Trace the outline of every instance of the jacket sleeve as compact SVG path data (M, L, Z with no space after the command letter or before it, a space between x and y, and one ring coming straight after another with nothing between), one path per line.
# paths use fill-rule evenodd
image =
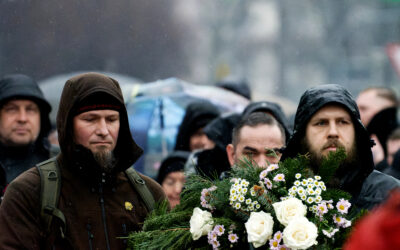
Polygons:
M10 249L40 249L40 243L43 236L40 223L40 179L39 174L35 167L18 176L8 187L3 200L0 206L0 243L1 249L7 250Z

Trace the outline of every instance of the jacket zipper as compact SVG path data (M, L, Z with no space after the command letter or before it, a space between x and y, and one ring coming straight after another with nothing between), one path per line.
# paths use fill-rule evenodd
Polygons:
M107 249L108 250L110 250L110 246L108 237L108 233L106 220L106 216L104 202L103 190L102 183L100 183L99 190L100 198L100 202L102 213L102 218L104 230L106 243Z
M88 235L89 245L89 249L92 250L93 248L92 242L93 238L93 234L91 232L91 224L87 224L86 228L87 226Z

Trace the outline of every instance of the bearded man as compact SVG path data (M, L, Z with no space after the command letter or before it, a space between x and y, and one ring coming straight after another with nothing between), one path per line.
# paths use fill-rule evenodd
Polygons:
M150 209L136 184L129 181L130 177L127 171L142 153L142 149L133 140L129 129L128 118L121 90L117 81L104 75L93 73L87 73L69 79L64 86L57 116L57 124L61 153L54 159L45 162L25 172L9 185L0 208L0 245L2 249L126 249L126 240L120 238L132 231L139 231ZM55 179L60 175L61 186L55 207L47 206L43 208L43 199L50 195L41 193L43 186L42 178ZM146 176L138 175L137 182L143 186L156 201L166 200L165 194L157 183ZM42 166L54 162L60 172L53 171L44 176ZM46 224L45 213L55 216Z
M293 134L282 156L281 160L291 157L295 157L299 154L310 154L312 170L317 174L320 165L324 158L328 157L329 152L343 148L347 155L346 159L336 171L332 180L328 185L333 188L337 188L349 192L352 196L351 203L360 208L371 209L376 205L381 203L385 200L392 189L400 187L400 182L392 177L375 170L372 157L371 147L374 143L370 139L368 134L361 122L358 108L352 96L346 89L339 85L322 85L308 89L301 97L296 114Z

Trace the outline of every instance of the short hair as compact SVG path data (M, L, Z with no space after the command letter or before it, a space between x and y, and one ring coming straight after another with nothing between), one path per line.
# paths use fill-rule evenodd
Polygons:
M262 112L254 112L243 118L238 123L233 130L232 135L232 143L235 148L239 142L239 138L241 129L245 126L255 127L261 125L268 125L272 126L274 125L278 126L282 136L282 141L285 145L286 138L285 137L285 131L283 127L272 115Z
M381 98L385 99L391 102L397 107L399 102L398 101L397 96L395 91L390 88L381 86L377 87L369 87L361 91L360 93L362 93L370 91L375 91L376 95Z
M396 129L392 131L392 132L389 136L387 140L399 140L400 138L400 127L397 127Z

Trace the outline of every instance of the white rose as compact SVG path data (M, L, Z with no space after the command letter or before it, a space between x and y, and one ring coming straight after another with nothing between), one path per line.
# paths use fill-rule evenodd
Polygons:
M213 222L211 213L207 211L201 210L201 209L197 207L193 209L193 213L190 220L190 231L192 235L193 240L198 240L201 236L206 235L212 230L212 226Z
M245 223L245 227L248 235L248 242L251 243L257 248L263 245L271 238L273 231L273 224L274 224L272 216L268 213L262 211L260 212L251 212L249 220Z
M307 208L302 202L302 201L296 198L291 197L286 200L272 204L273 207L275 211L278 221L285 226L287 226L290 221L294 218L299 217L303 217L305 216L307 212Z
M313 223L309 221L304 217L296 217L289 222L288 226L284 229L283 234L283 240L286 246L292 249L306 249L318 243L316 239L318 235L318 231L317 227Z

